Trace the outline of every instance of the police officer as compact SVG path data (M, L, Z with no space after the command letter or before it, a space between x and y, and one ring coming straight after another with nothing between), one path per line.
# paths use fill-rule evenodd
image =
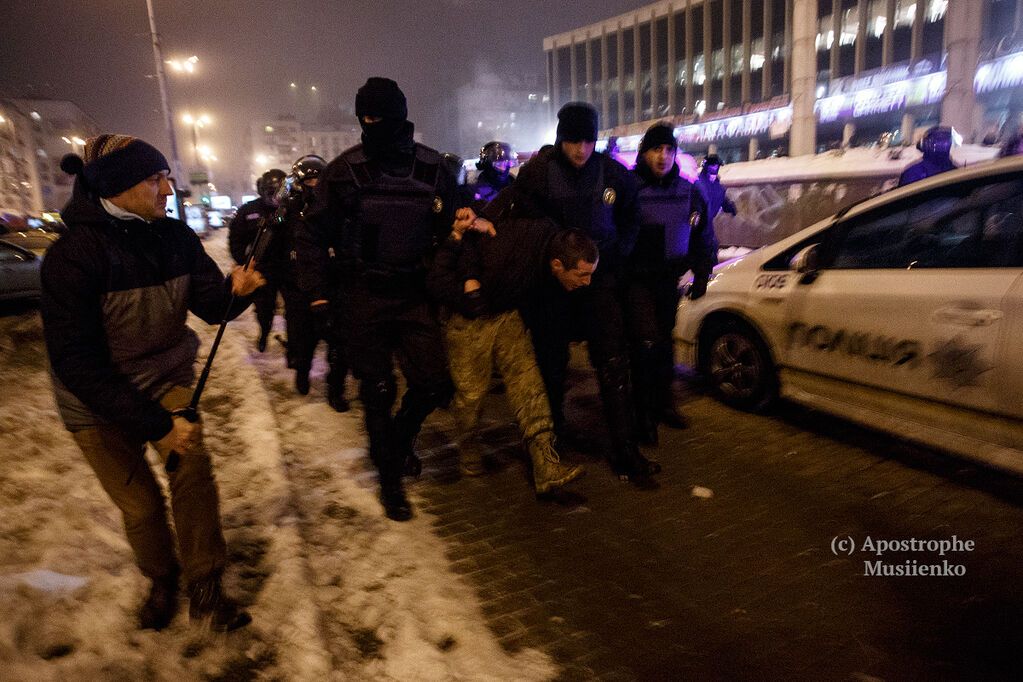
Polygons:
M599 263L590 285L564 296L549 297L526 304L522 310L532 333L537 359L546 385L556 429L565 431L563 408L569 342L582 339L587 341L591 362L596 370L605 416L612 442L611 465L620 478L641 484L660 471L660 465L645 458L636 446L629 361L623 309L624 269L639 232L636 177L619 163L594 150L597 133L597 112L590 104L574 101L561 107L555 146L543 149L521 169L513 188L517 198L511 212L534 213L551 218L561 229L578 228L598 245ZM499 225L500 217L484 215Z
M339 305L352 369L359 381L371 456L380 473L381 501L388 517L402 522L413 516L400 479L407 461L410 474L419 472L413 446L423 420L438 406L448 403L453 391L447 364L442 331L425 295L425 277L431 253L450 231L454 221L456 180L438 152L413 140L413 124L407 120L406 98L394 80L372 77L357 92L355 108L362 130L362 143L342 153L325 168L317 188L317 205L308 217L304 249L314 254L306 289L313 292L312 306ZM390 411L397 395L392 366L396 355L408 386L396 415ZM326 274L328 250L335 250L341 292L331 292Z
M515 179L510 170L517 165L517 157L510 144L496 140L486 143L481 149L479 159L475 165L480 172L475 182L471 187L473 195L474 206L481 206L493 200L501 190L510 185Z
M691 268L694 274L694 281L690 296L695 299L701 297L705 292L713 268L718 262L718 243L714 229L714 221L719 213L723 211L733 216L738 213L734 203L728 199L725 188L720 183L720 169L723 163L718 154L709 154L703 160L700 173L695 184L698 189L706 207L706 224L703 229L703 233L713 246L701 254L701 259L692 258Z
M676 161L677 143L671 126L660 122L649 128L640 142L635 170L639 183L640 231L636 246L631 256L627 301L637 423L637 439L649 445L658 441L657 429L659 422L674 428L684 428L686 421L675 404L671 387L674 376L672 333L679 296L678 279L691 268L690 261L705 262L714 246L713 235L703 231L706 210L701 195L691 183L680 175Z
M245 265L263 220L269 220L278 208L277 195L286 178L284 171L274 168L263 173L256 182L257 198L242 205L229 225L229 250L236 263ZM281 274L287 265L288 253L282 240L275 239L270 242L261 267L267 284L254 294L254 308L260 330L257 342L258 352L265 352L275 313Z
M950 159L950 154L953 143L953 133L951 128L947 126L932 126L925 134L916 147L923 152L923 159L905 169L900 177L898 186L902 186L957 168L956 164Z
M320 338L328 343L327 398L332 408L339 412L346 412L350 407L344 395L347 366L338 321L331 320L325 307L319 308L323 315L313 315L308 295L299 287L299 269L297 235L304 230L305 217L315 204L315 188L326 163L322 157L312 154L301 157L293 164L291 176L294 183L287 199L288 203L280 237L284 242L289 255L288 265L281 282L281 291L284 299L288 342L288 365L295 370L295 387L298 394L307 395L310 389L309 374L315 350Z

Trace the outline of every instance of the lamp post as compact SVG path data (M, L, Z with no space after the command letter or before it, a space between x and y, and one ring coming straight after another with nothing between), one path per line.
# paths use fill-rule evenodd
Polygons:
M182 115L182 121L186 124L191 126L192 134L193 152L195 165L199 168L199 153L198 130L208 125L211 121L210 117L206 114L202 114L194 118L190 113L187 112Z
M178 178L182 178L183 172L177 149L177 145L170 105L166 86L162 54L158 34L156 30L155 17L152 0L146 0L157 79L160 91L162 107L169 140L173 166L175 174Z

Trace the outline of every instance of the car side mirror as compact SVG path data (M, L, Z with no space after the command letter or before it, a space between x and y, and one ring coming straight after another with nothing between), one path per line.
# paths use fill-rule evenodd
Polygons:
M790 261L790 268L801 275L800 280L800 284L810 284L817 278L820 266L820 253L819 244L812 244L798 251Z

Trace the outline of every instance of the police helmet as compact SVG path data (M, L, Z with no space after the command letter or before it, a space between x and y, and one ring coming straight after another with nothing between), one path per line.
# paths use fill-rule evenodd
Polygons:
M301 157L295 161L291 169L292 175L297 182L301 183L318 177L326 165L326 161L318 155L313 154L309 154Z
M280 169L275 168L266 171L257 179L256 186L257 193L261 196L273 196L277 191L281 184L285 181L286 175L284 171Z
M448 169L455 178L458 185L464 185L466 180L466 172L463 163L463 159L459 156L450 152L442 153L442 162Z
M938 125L929 128L921 140L917 144L918 149L923 152L925 156L946 156L950 153L953 143L953 131L951 127Z
M496 140L486 143L481 149L479 159L476 164L478 170L482 170L495 164L500 161L510 161L517 164L517 157L510 144Z

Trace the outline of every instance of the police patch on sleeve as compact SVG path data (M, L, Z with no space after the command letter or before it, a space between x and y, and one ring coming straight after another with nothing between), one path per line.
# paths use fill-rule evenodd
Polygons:
M432 207L433 213L437 214L441 213L444 207L443 200L439 196L435 196L433 200Z
M608 206L612 206L615 202L617 197L616 192L613 188L609 187L604 189L603 196L603 203Z

